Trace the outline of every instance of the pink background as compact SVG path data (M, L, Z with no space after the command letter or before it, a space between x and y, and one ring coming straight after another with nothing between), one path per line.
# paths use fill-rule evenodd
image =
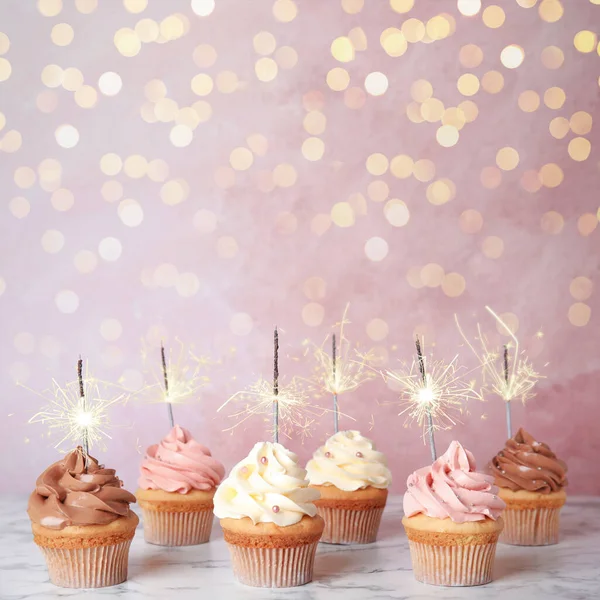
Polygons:
M535 365L547 375L530 404L514 406L513 416L569 464L571 493L600 494L599 443L598 270L599 107L598 2L525 1L497 0L507 19L495 29L493 12L462 16L455 0L418 0L408 13L398 13L386 0L277 0L218 0L212 13L202 18L202 1L141 1L45 0L0 2L0 185L3 203L0 270L2 420L3 490L25 492L56 455L42 425L26 424L41 400L14 382L42 391L52 378L72 380L79 352L98 376L136 390L143 384L142 343L156 354L161 337L173 346L177 337L224 363L211 371L211 382L199 402L176 407L176 416L230 468L265 433L259 418L233 436L223 431L231 422L215 408L235 390L270 372L272 324L283 327L281 371L289 377L307 371L306 360L296 361L307 338L320 344L350 301L349 338L375 350L383 367L411 357L413 334L421 333L438 358L450 359L457 350L470 367L473 359L460 344L453 313L471 333L478 321L498 344L505 341L483 309L486 304L518 318L517 334ZM358 420L341 422L369 434L390 459L396 492L402 492L408 472L430 461L418 428L403 429L395 394L379 379L342 399L343 408ZM135 489L140 449L157 441L167 430L165 407L135 399L113 412L112 442L94 453ZM504 405L497 397L471 404L459 427L437 434L439 452L455 437L473 451L481 466L505 442ZM460 129L457 144L443 148L437 140L439 103L413 101L416 80L427 80L446 110L471 99L479 115ZM389 56L379 39L383 31L393 26L416 38L401 56ZM285 441L304 461L332 430L326 417L307 442ZM355 60L341 63L330 52L333 39L350 35ZM519 68L506 69L499 56L510 43L522 47L526 56ZM472 97L463 95L456 84L463 73L472 73L485 84ZM390 85L382 96L365 92L371 72L384 72ZM52 29L63 22L73 27L73 41L62 46L52 42ZM347 90L334 91L326 81L330 69L347 69ZM174 40L142 43L125 27L151 38L159 30L143 18L159 23ZM205 97L195 94L190 81L202 72L215 84ZM423 161L406 173L398 172L397 154ZM111 96L110 77L98 81L105 72L117 72L123 86ZM518 165L507 165L499 150L508 146L518 152ZM560 47L565 62L550 63L545 47ZM425 22L430 36L440 29L444 39L432 40L409 18ZM53 30L60 45L71 39L68 27ZM169 102L151 94L162 87L151 79L163 81ZM196 79L196 91L208 92L209 79ZM424 111L434 122L417 122Z

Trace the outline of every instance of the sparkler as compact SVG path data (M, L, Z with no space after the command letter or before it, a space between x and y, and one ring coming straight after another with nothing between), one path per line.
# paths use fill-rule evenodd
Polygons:
M501 356L499 350L489 348L488 342L478 323L477 332L478 349L469 340L460 326L456 314L455 319L459 332L475 356L483 369L484 385L484 390L488 389L493 393L503 398L506 404L506 419L508 438L512 437L511 402L515 399L519 399L524 403L536 394L532 391L538 380L543 378L544 376L536 372L526 355L519 350L519 341L508 325L487 305L486 310L493 316L496 321L511 338L511 343L504 346L502 360L498 360ZM513 350L511 359L509 349Z
M400 403L404 408L398 415L407 415L407 423L417 422L423 429L423 437L428 436L433 462L437 457L434 436L434 429L447 429L456 424L455 413L460 413L463 402L472 399L482 400L481 394L476 391L474 381L466 381L467 372L458 363L458 354L449 362L429 360L422 352L420 341L416 339L417 357L408 368L405 364L398 370L388 370L382 373L384 380L394 381L402 387Z
M331 354L325 349L327 340L320 346L314 347L313 356L316 364L311 383L324 392L331 395L333 399L334 432L337 433L339 428L339 396L347 392L353 391L369 380L375 378L377 374L370 365L374 360L371 352L361 353L357 348L352 346L344 333L344 326L349 323L346 316L349 306L347 305L339 326L339 342L336 333L332 333Z
M322 416L324 411L309 402L309 394L307 389L299 378L292 378L289 383L283 384L279 376L279 346L278 331L275 327L274 336L274 371L272 380L261 378L246 389L235 393L226 400L216 411L219 412L229 405L243 405L229 416L237 422L224 431L232 431L250 419L259 415L265 418L270 418L272 425L272 433L274 441L278 442L280 433L289 437L296 430L303 440L310 435L309 430L317 418Z
M26 388L47 400L47 405L30 419L29 423L42 423L47 425L50 433L58 432L61 437L55 445L57 449L65 443L77 444L82 443L83 447L84 459L87 460L90 447L101 444L105 439L111 439L109 434L110 424L108 414L110 406L126 401L127 395L122 392L115 396L112 385L94 378L87 371L83 373L83 361L79 358L78 365L78 378L62 387L53 379L51 389L42 393Z
M171 428L175 426L174 419L172 404L169 400L169 387L167 366L165 354L165 350L163 345L161 342L161 358L163 373L165 396L169 419Z

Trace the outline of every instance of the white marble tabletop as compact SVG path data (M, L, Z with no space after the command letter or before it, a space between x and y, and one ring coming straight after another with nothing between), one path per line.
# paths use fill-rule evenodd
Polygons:
M597 597L600 589L600 498L570 498L562 512L561 527L562 539L558 545L538 548L498 545L495 567L495 579L491 584L477 588L439 588L418 583L413 579L407 542L401 523L401 498L395 497L388 501L377 544L351 547L321 544L316 558L314 582L302 587L274 590L246 587L236 583L231 573L228 554L219 525L215 522L211 542L200 546L180 548L166 548L145 544L141 525L131 546L128 581L122 585L95 590L74 590L58 588L50 584L42 555L33 542L28 518L25 511L26 498L0 497L0 599L47 599L65 597L92 599L113 596L126 600L145 598L183 600L204 598L210 600L248 599L353 600L399 598L459 598L495 600L501 598L582 600Z

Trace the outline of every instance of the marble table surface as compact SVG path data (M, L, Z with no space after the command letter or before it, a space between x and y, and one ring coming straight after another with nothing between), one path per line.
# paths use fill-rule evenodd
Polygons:
M580 600L597 597L600 589L600 498L570 498L561 514L561 540L558 545L546 547L513 547L499 544L495 564L495 580L489 585L476 588L441 588L418 583L413 578L407 541L401 523L402 511L400 497L391 498L384 514L378 543L352 547L321 544L316 558L314 582L302 587L274 590L245 587L235 582L231 573L228 554L219 525L215 522L211 542L200 546L180 548L166 548L145 544L141 525L131 546L128 581L118 586L94 590L74 590L58 588L50 584L42 555L33 542L28 518L25 511L26 497L0 496L0 598L29 600L68 597L91 599L113 596L125 600L146 598L182 600L204 598L223 600L238 599L353 600L400 598L460 598L493 600L503 598Z

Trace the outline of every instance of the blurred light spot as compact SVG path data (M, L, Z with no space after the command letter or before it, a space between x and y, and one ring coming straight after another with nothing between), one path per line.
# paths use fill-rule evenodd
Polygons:
M55 304L60 312L64 314L71 314L77 311L79 304L79 298L77 294L71 290L62 290L55 295Z
M63 5L62 0L38 0L37 5L38 11L44 16L48 17L52 17L56 16L61 12Z
M156 42L160 34L160 28L158 23L152 19L148 18L144 18L137 22L134 28L134 30L139 39L144 43Z
M342 7L345 12L349 14L356 14L361 11L364 5L364 0L341 0Z
M137 179L141 178L145 176L147 172L148 163L146 158L140 155L131 155L125 159L123 167L125 174L132 178Z
M564 62L564 53L559 47L555 46L547 46L542 50L541 57L541 61L544 67L554 70L560 68Z
M42 236L41 241L42 247L45 252L52 254L58 253L64 247L65 241L65 237L60 231L56 230L46 230Z
M237 255L238 251L238 245L234 237L228 236L221 236L217 241L217 253L220 258L227 259L232 259Z
M122 253L122 246L119 240L113 237L106 237L99 242L98 248L98 252L101 258L107 261L112 262L118 260Z
M519 320L516 314L509 312L499 314L501 320L503 321L506 326L505 328L501 323L497 322L496 324L496 328L499 333L505 336L510 336L509 330L514 335L518 332L519 326ZM506 328L508 328L508 332Z
M466 288L466 283L465 279L461 274L454 272L445 274L441 283L441 287L444 294L449 297L458 297L463 294Z
M11 199L9 205L9 209L11 213L15 218L20 219L25 218L29 214L30 210L30 206L29 202L26 198L22 197L15 197Z
M380 153L375 153L370 155L367 159L366 164L366 168L369 173L375 176L379 176L384 174L387 171L389 162L386 156Z
M458 142L459 136L459 132L457 128L451 125L443 125L437 129L436 136L437 142L443 147L447 148L453 146Z
M21 354L25 354L25 355L33 353L35 349L35 339L34 335L28 332L20 332L15 335L13 340L13 344L16 350Z
M494 5L490 5L484 9L482 16L482 20L487 27L494 29L498 28L502 26L505 20L505 15L504 11L500 6Z
M580 52L585 53L589 53L593 52L596 48L597 42L597 37L595 33L591 31L587 30L582 30L577 33L574 38L574 45L576 49Z
M445 109L444 105L439 99L435 98L431 98L426 100L425 100L421 106L421 114L424 119L429 122L435 122L440 121L442 117Z
M502 179L502 173L497 167L489 166L483 168L480 174L480 180L483 186L488 189L494 189L498 187L501 183Z
M563 16L564 10L560 0L543 0L539 6L538 11L540 16L542 20L547 22L552 23L556 22Z
M75 91L74 95L74 99L77 105L83 108L92 108L96 105L97 101L98 95L95 89L91 86L87 85L84 85Z
M136 200L130 199L126 199L121 201L118 208L118 213L119 217L124 224L129 227L136 227L143 221L144 215L142 207Z
M573 114L570 119L569 122L570 129L577 135L586 135L591 131L592 127L592 116L588 113L584 111L578 111Z
M281 22L287 23L292 21L297 15L297 9L296 5L293 0L275 0L273 7L273 14L276 19Z
M396 156L391 160L390 165L390 172L396 177L402 179L410 177L413 173L414 160L410 156L401 154Z
M194 273L189 272L185 272L178 275L175 285L175 288L178 295L184 298L188 298L197 294L200 289L200 281Z
M261 31L254 36L253 41L253 46L255 51L260 55L267 56L271 54L275 51L276 47L276 41L275 37L272 33L265 31Z
M540 225L542 230L546 233L555 235L560 234L563 229L564 225L564 220L561 214L555 211L548 211L542 216Z
M119 383L126 391L133 392L139 391L144 385L144 376L139 370L129 368L125 369L119 378Z
M560 109L563 105L566 99L566 95L563 89L557 87L553 87L546 90L544 94L544 102L547 107L555 110Z
M533 112L539 108L540 102L540 97L535 91L531 90L526 90L519 95L518 101L518 105L521 110L525 112Z
M487 236L484 240L482 244L482 249L483 253L486 257L492 259L496 259L503 255L504 249L504 243L502 239L496 236Z
M577 223L579 234L585 237L589 236L597 228L598 224L598 220L597 215L591 213L587 213L580 216Z
M36 106L40 112L47 114L51 113L57 108L58 104L58 97L56 93L50 90L44 90L37 95L36 100Z
M98 261L96 254L88 250L81 250L75 255L74 260L74 265L78 272L84 274L90 273L94 271L97 267Z
M580 162L585 160L589 157L591 150L591 145L590 141L585 138L581 137L577 137L569 141L568 147L568 152L570 157L574 160Z
M113 318L106 318L101 321L100 327L100 334L103 339L107 341L115 341L120 338L123 330L121 323L117 319Z
M420 159L413 163L413 174L415 178L419 181L424 182L430 181L435 175L435 165L431 160L427 159Z
M383 31L380 37L380 43L385 52L392 57L398 57L403 55L406 51L408 47L407 41L403 33L397 28L392 27Z
M424 23L418 19L414 18L410 18L402 23L401 31L405 37L408 42L412 43L416 43L420 41L424 38L426 31Z
M553 163L549 163L542 166L539 173L540 179L542 183L545 187L552 188L559 186L562 183L564 176L562 169L557 164Z
M382 319L378 318L374 318L367 323L366 330L368 336L371 340L376 341L381 341L386 338L389 332L389 328L387 323Z
M254 157L251 151L244 147L236 147L230 154L230 164L235 170L242 171L249 169L253 163Z
M302 145L302 153L305 158L310 161L315 161L319 160L323 157L325 149L324 142L319 138L315 137L312 137L305 139Z
M203 234L209 234L215 231L217 227L217 217L213 212L206 209L200 209L194 214L193 221L193 225L196 230Z
M187 199L189 192L189 186L185 180L181 179L169 180L161 187L160 194L162 200L166 205L173 206L179 204Z
M3 32L0 32L0 55L6 54L9 51L10 47L10 40L7 34Z
M62 68L55 64L51 64L44 67L41 74L41 79L46 87L55 88L61 86L64 80L64 72Z
M303 287L303 292L306 297L310 300L319 300L325 298L326 294L326 284L325 280L318 276L314 276L305 280Z
M147 99L152 102L156 102L162 98L166 96L167 91L166 86L163 81L157 79L153 79L148 82L144 87L144 94Z
M457 87L460 93L465 96L471 96L475 95L478 91L480 86L479 79L475 75L470 73L467 73L460 76L457 82Z
M582 301L588 299L592 295L593 287L592 281L586 277L580 276L575 278L571 281L569 290L571 295L574 299Z
M58 145L64 148L69 149L75 147L79 141L79 132L74 126L70 125L61 125L56 129L55 133L55 137Z
M141 41L135 31L129 28L120 28L115 34L113 40L116 47L120 54L126 57L134 57L141 51Z
M102 186L101 191L102 196L104 200L111 203L118 201L122 197L123 193L123 188L120 182L114 180L110 180L105 182Z
M494 94L499 93L502 89L504 85L504 77L500 72L496 71L488 71L482 76L481 84L484 90L489 93Z
M238 88L239 82L238 77L236 73L232 71L221 71L217 76L216 81L217 89L222 93L226 94L235 92Z
M193 77L191 84L191 88L194 93L199 96L205 96L211 93L213 89L214 85L212 78L207 74L202 73Z
M351 41L348 37L342 36L335 39L331 44L330 50L332 55L337 61L345 63L354 60L355 54L353 45Z
M217 186L222 189L228 189L234 186L236 182L236 172L230 167L221 166L221 167L217 168L214 175L214 179Z
M457 7L460 13L466 16L474 16L480 11L481 7L481 0L457 0Z
M123 0L123 3L126 10L131 13L136 14L143 12L147 8L148 0Z
M513 44L508 46L507 46L501 51L500 58L502 63L506 68L513 69L518 68L522 63L524 59L524 52L523 48L517 45Z
M297 229L297 218L294 214L290 212L285 211L280 213L276 216L275 223L275 230L278 234L285 235L290 235L294 233Z
M444 270L439 264L433 263L429 263L422 268L420 274L421 281L424 286L433 288L441 285L445 275Z
M460 215L459 222L460 227L462 231L466 233L473 234L478 232L482 229L483 225L483 218L480 212L474 209L467 209Z
M336 226L344 228L353 226L355 222L355 218L354 211L348 202L338 202L331 208L331 219Z
M74 204L74 197L73 193L69 190L64 188L60 188L52 193L51 199L51 203L54 209L61 212L68 211Z
M480 65L483 60L483 52L480 47L474 44L467 44L462 46L459 52L459 60L462 66L466 68L474 68Z
M431 98L433 94L433 88L432 84L428 81L424 79L419 79L412 84L410 88L411 97L417 102L421 103Z
M153 284L159 287L166 288L175 286L179 275L177 267L170 263L163 263L158 265L154 271L153 278Z
M398 13L403 14L409 12L413 8L414 4L414 0L390 0L390 5L393 10Z
M215 7L215 0L191 0L191 6L192 10L197 16L205 17L209 15L214 11Z
M73 41L74 37L74 30L69 24L65 23L58 23L52 28L51 35L51 39L54 44L60 47L64 47L69 45Z
M152 181L157 182L164 182L168 178L169 174L169 168L167 164L164 160L160 159L154 159L148 163L147 168L147 175Z
M216 62L217 58L217 53L214 47L208 44L199 44L194 50L192 56L194 62L198 67L203 68L207 68L211 66Z
M426 197L430 203L437 206L442 205L452 200L453 196L451 188L446 180L438 180L427 186Z
M245 313L236 313L231 317L229 326L231 331L234 335L241 336L248 335L252 331L254 323L252 318L249 314Z
M379 237L371 237L365 244L364 250L366 255L369 260L376 262L382 261L387 255L389 250L388 244L383 238Z
M293 186L296 182L297 178L297 174L295 169L292 165L283 163L276 166L273 172L273 179L276 186L285 188Z
M193 138L193 130L189 127L185 125L180 124L175 126L170 130L169 138L173 146L180 148L188 146L192 142Z
M571 324L578 327L582 327L587 325L591 317L591 308L585 303L578 302L571 305L568 311L568 318Z
M330 70L327 74L326 80L329 87L334 91L341 91L345 90L348 86L350 81L350 77L347 71L341 67L337 67Z
M405 226L408 222L410 218L410 214L406 205L403 201L396 199L392 199L387 202L384 208L384 214L386 219L392 226L399 227Z
M303 123L304 128L309 134L314 135L318 135L322 134L325 130L326 126L326 117L322 112L318 111L309 111L305 117Z
M367 75L364 82L365 90L370 94L374 96L378 96L383 95L387 91L388 87L388 81L387 76L380 72L372 72Z
M305 305L302 310L302 318L304 323L309 326L314 327L320 326L323 320L325 311L323 306L320 303L312 302Z
M298 60L298 55L297 51L293 48L289 46L282 46L276 50L275 54L275 58L277 63L281 68L286 69L291 69L297 64Z
M538 191L542 186L542 181L540 175L537 171L533 170L528 170L523 173L520 179L520 183L523 188L530 193L534 193Z
M98 81L98 86L100 90L104 95L109 96L113 96L119 93L122 87L122 79L117 73L108 71L102 74Z
M381 180L375 180L369 184L367 189L367 193L370 199L375 202L382 202L388 198L389 194L389 186L385 181Z
M256 61L255 66L255 72L258 79L263 82L269 82L275 79L277 75L278 71L278 66L276 62L272 58L264 57Z
M6 288L6 283L4 279L5 278L0 277L0 297L5 292Z
M507 171L512 170L518 166L519 162L519 155L517 151L513 148L509 147L504 147L499 150L496 155L496 163L501 170Z
M323 213L319 213L312 218L310 228L311 228L311 232L318 236L322 236L329 229L331 225L331 218L329 214Z
M462 129L466 122L466 118L464 112L460 108L456 107L452 107L445 109L441 120L443 125L453 126L458 130Z
M18 187L22 189L26 189L30 188L34 185L36 180L36 176L35 172L32 168L28 167L18 167L14 173L13 179L15 183Z

